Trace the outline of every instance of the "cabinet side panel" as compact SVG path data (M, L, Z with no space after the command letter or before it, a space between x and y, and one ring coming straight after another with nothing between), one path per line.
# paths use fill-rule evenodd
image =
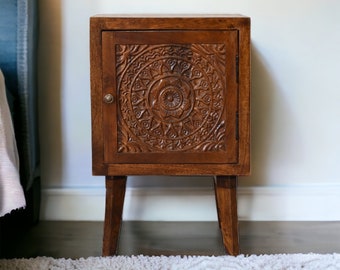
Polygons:
M102 104L101 100L102 78L102 72L101 53L102 49L101 44L101 25L100 20L90 18L90 68L91 90L91 105L92 139L92 171L94 175L100 175L105 174L105 169L103 165L104 158L103 153L103 139L102 116Z
M246 175L250 175L250 147L251 139L250 135L251 129L251 121L250 117L251 109L250 105L251 103L250 97L251 97L251 74L250 70L251 64L250 45L250 18L245 18L240 28L239 35L239 101L239 137L240 141L239 154L239 162L242 166L241 174Z

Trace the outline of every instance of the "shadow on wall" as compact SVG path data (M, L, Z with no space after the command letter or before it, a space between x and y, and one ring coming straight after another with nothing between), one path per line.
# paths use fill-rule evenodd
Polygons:
M63 180L62 171L63 166L62 161L63 152L62 139L61 99L61 85L62 79L61 74L62 60L62 37L61 33L62 29L61 5L61 1L39 1L39 7L40 11L39 16L39 34L38 77L39 99L39 115L41 154L41 173L42 185L46 185L47 180L49 185L59 186L62 178Z
M284 97L280 96L280 92L279 85L276 84L274 77L270 70L270 64L266 60L262 52L257 49L256 44L252 44L251 59L251 80L252 80L251 107L251 177L240 177L239 182L240 186L265 186L270 181L267 174L270 163L270 159L273 158L273 150L272 148L276 139L275 137L274 126L275 121L279 121L275 114L279 110L274 108L274 106L279 106L283 110L282 114L287 113ZM280 153L275 153L275 155L280 155Z

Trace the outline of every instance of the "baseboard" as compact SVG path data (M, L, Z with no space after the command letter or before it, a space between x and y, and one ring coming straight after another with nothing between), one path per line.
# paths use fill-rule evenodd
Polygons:
M324 185L300 186L256 187L238 187L238 212L240 220L264 221L268 220L277 221L331 221L340 220L340 211L336 210L340 202L340 185ZM213 221L217 220L215 204L214 190L207 188L127 188L125 200L123 219L128 220L163 221ZM41 220L89 220L98 221L104 219L105 193L104 188L85 188L69 189L42 189Z

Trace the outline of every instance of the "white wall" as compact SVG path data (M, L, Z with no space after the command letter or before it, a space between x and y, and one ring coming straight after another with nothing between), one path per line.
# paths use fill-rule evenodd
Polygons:
M89 16L99 13L240 13L251 17L252 21L252 176L240 179L239 214L245 219L311 220L329 220L340 219L339 214L333 211L335 204L340 203L340 123L340 2L335 0L289 0L283 1L261 0L170 0L128 0L124 1L104 0L40 0L39 86L40 90L40 123L43 193L42 219L101 219L104 205L104 178L91 176L90 90L89 75ZM208 220L215 219L211 178L134 177L129 179L129 188L124 215L128 219L168 219L172 220L195 219ZM142 214L136 210L142 203L145 207ZM182 207L173 208L174 202L183 202ZM176 196L179 190L184 190L188 195ZM87 205L86 211L82 210L83 205ZM162 216L168 209L168 216Z

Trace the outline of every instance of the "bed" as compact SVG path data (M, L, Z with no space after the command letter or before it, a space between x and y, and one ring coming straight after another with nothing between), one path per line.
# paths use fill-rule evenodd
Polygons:
M0 127L0 178L0 241L2 245L8 227L14 223L24 227L37 222L39 218L40 199L39 144L37 108L37 83L36 79L37 53L38 11L37 0L0 0L0 99L1 112Z

